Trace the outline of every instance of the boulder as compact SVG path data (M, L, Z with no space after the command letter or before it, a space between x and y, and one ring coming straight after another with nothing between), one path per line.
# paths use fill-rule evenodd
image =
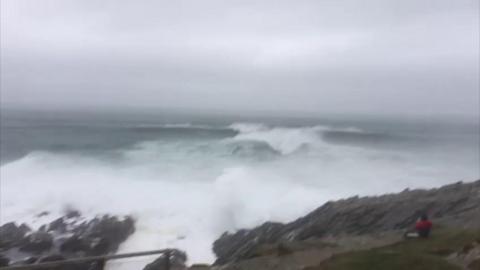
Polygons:
M20 247L20 250L26 252L34 253L36 254L40 253L45 252L51 249L53 245L53 237L51 234L44 232L34 232L26 237Z
M0 228L0 250L8 249L18 245L22 242L25 237L26 234L31 230L27 225L23 224L19 226L12 222L4 224Z

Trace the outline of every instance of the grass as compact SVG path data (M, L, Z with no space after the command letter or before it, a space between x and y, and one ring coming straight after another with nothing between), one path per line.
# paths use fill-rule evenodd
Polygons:
M389 246L368 250L339 254L322 263L318 266L305 269L312 270L403 270L460 270L461 268L446 261L444 256L463 249L468 248L469 244L476 240L480 240L480 230L472 231L457 231L450 229L436 229L429 239L413 239L400 242Z

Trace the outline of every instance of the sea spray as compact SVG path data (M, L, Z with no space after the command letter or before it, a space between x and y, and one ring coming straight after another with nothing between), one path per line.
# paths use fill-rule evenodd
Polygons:
M463 179L472 180L478 177L478 153L472 151L474 144L454 141L445 140L428 142L439 147L431 148L422 140L423 136L414 137L388 131L369 130L365 127L331 127L323 125L296 126L264 124L200 125L172 123L152 126L140 125L98 126L65 128L52 126L46 131L27 126L23 132L31 132L37 136L31 144L40 142L25 155L1 166L1 223L14 220L39 225L60 215L67 204L90 218L98 214L131 215L137 220L137 230L120 248L120 252L176 247L187 251L190 263L214 261L211 244L223 232L252 227L267 221L287 222L303 215L329 200L355 195L367 195L398 191L408 187L431 187ZM140 269L149 259L115 263L110 269ZM329 132L343 132L349 135L348 142L327 140ZM50 216L36 217L42 211L50 211ZM58 147L58 141L64 142L62 148ZM352 138L359 138L357 142L351 143Z

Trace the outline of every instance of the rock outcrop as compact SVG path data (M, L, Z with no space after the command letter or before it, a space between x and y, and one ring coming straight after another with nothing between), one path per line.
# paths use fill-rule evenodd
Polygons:
M10 222L0 227L0 249L7 249L12 248L21 244L27 233L31 231L31 230L27 225L23 224L19 226L12 222Z
M106 215L89 220L83 219L78 211L70 211L60 218L59 218L48 224L42 226L36 231L34 231L24 224L18 226L14 223L9 223L5 224L0 227L0 264L7 265L12 265L33 264L42 262L59 261L72 258L110 254L115 252L121 243L125 241L134 231L134 220L129 217L121 218ZM99 270L103 269L103 262L89 262L61 267L57 269L94 270Z
M461 250L450 255L448 258L449 261L460 266L464 269L480 269L480 239L478 239L465 246Z
M177 249L171 249L167 251L169 257L167 262L167 253L163 254L151 263L145 266L144 270L186 270L186 265L187 257L186 253Z
M399 230L403 230L412 226L421 213L428 213L433 220L435 224L443 224L449 226L473 228L480 227L480 180L470 183L458 183L431 190L406 190L401 193L361 198L357 197L327 203L305 216L288 224L274 223L269 222L250 230L241 230L234 233L225 233L213 244L213 249L218 258L215 264L221 265L251 258L259 247L266 245L271 245L286 242L301 241L341 235L361 235Z

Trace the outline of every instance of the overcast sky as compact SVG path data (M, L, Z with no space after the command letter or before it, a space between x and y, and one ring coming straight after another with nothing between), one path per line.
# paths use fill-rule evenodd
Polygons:
M449 114L479 114L479 0L350 0L288 0L201 0L1 0L1 103L2 107L79 108L188 108L196 110L271 111L297 111L325 113Z

